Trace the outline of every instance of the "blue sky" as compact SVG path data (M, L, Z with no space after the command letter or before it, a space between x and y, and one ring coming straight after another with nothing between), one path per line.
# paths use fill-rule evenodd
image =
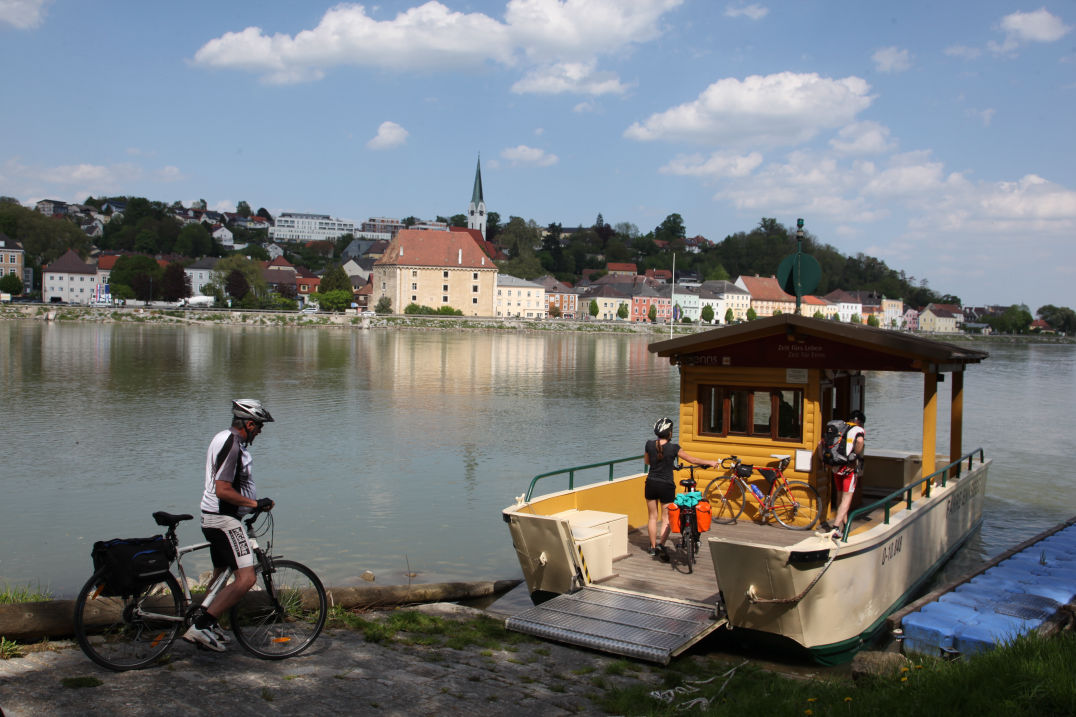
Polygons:
M272 211L314 212L357 221L373 216L434 218L466 211L479 152L488 209L540 223L592 224L600 211L608 223L630 222L646 233L674 211L682 216L689 234L719 240L771 216L790 227L802 216L809 231L846 254L867 253L970 304L1076 305L1076 141L1076 5L1069 2L730 2L703 0L460 0L337 4L310 2L77 2L73 0L0 0L0 91L0 192L30 204L44 197L79 202L88 195L129 194L170 202L205 198L214 209L231 210L240 199Z

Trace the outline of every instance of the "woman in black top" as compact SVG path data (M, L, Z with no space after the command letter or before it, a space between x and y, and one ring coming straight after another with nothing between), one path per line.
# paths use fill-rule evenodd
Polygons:
M668 537L671 527L668 509L668 504L673 502L676 490L674 475L674 467L678 459L701 466L716 467L718 462L695 457L683 451L679 445L671 442L671 433L674 425L671 419L664 417L654 424L654 432L657 438L646 442L644 461L650 468L645 483L644 494L647 502L648 516L649 556L654 557L660 555L663 559L667 559L664 543ZM661 535L659 543L657 526L659 514L662 518Z

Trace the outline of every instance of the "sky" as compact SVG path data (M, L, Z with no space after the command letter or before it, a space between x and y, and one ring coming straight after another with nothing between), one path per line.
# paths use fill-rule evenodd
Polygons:
M466 213L479 157L488 211L566 226L629 222L645 233L678 212L689 234L718 242L771 216L790 228L802 217L809 233L847 256L865 253L966 304L1076 305L1076 3L1006 0L725 2L721 0L413 0L374 4L276 1L0 0L0 193L30 205L43 198L80 202L88 196L130 195L168 202L205 199L211 208L231 211L240 200L270 210L324 214L359 222L369 217L428 218Z

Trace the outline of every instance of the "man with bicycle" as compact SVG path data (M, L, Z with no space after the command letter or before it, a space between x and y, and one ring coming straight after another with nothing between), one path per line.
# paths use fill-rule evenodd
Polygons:
M224 651L230 639L218 625L218 618L238 602L255 583L254 556L239 518L253 509L270 510L274 504L269 498L258 499L251 471L251 456L248 448L265 424L274 420L259 400L251 399L237 399L232 402L233 419L230 428L215 434L207 451L205 482L201 503L202 531L209 543L214 569L213 579L230 567L235 571L233 582L224 587L207 610L201 611L182 639L199 644L215 651Z

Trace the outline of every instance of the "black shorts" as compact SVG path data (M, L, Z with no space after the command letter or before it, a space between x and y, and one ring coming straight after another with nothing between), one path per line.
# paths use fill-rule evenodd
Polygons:
M672 503L675 497L675 485L661 481L645 481L644 486L644 495L646 500L657 500L663 504Z

